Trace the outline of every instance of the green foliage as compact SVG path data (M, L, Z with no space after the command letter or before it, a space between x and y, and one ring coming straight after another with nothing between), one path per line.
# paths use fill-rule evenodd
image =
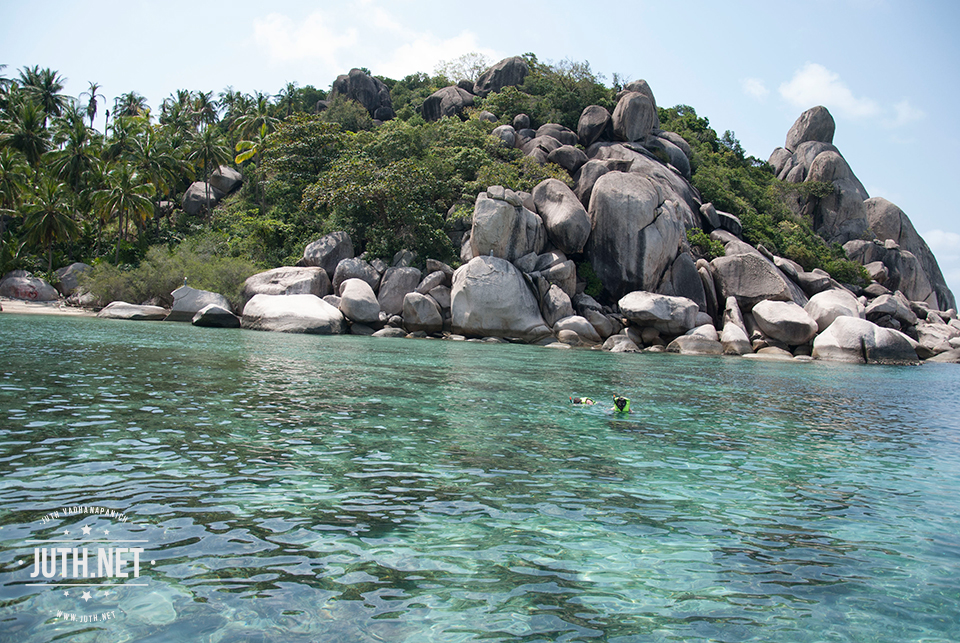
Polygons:
M692 228L687 230L687 239L692 248L696 249L699 258L703 258L709 261L717 257L724 255L724 243L713 239L700 228Z
M372 129L373 121L368 112L362 105L341 95L337 95L320 115L321 119L326 122L338 124L343 131L356 132Z
M590 263L585 261L577 265L577 270L578 276L586 282L584 293L595 299L599 298L603 291L603 285Z
M202 237L196 240L184 243L172 252L164 246L154 246L147 251L145 259L137 266L115 266L99 261L91 272L81 278L81 285L95 296L103 305L112 301L124 301L136 304L154 299L166 305L172 305L172 291L181 286L185 277L191 287L220 293L224 295L236 309L240 305L244 279L257 272L257 267L247 260L216 255L221 249L208 238Z

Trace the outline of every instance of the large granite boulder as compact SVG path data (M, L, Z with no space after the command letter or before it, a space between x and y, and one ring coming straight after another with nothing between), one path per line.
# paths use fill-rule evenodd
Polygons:
M243 177L240 172L228 166L220 165L217 169L212 172L209 177L209 183L214 188L225 195L231 193L241 185L243 181Z
M321 298L331 294L331 283L326 270L319 266L295 267L285 266L258 273L247 278L244 283L243 298L245 302L257 294L281 295L304 294L311 294Z
M799 346L807 343L817 334L818 328L817 322L799 306L793 302L764 300L758 303L753 308L752 313L758 327L766 336L790 346Z
M196 314L202 309L209 305L213 304L230 311L231 306L226 297L220 294L208 291L196 289L188 286L182 286L171 293L174 299L173 307L165 319L166 321L191 322Z
M724 355L745 355L753 352L752 345L744 329L740 326L734 323L727 323L723 327L720 337L720 341Z
M600 344L603 340L593 325L584 317L573 315L561 319L556 322L553 327L554 331L558 333L564 330L575 332L580 339L581 343L594 344Z
M654 129L659 127L659 123L656 106L650 97L639 92L627 92L620 97L612 116L612 126L615 139L626 141L640 141L649 135Z
M667 352L679 353L689 355L720 355L724 354L724 348L720 341L699 335L683 335L677 337L668 344L666 348Z
M109 319L134 320L141 321L161 321L165 319L169 311L159 306L145 305L137 305L120 301L116 301L109 304L98 312L97 316L100 318Z
M498 186L492 186L485 192L478 195L475 204L470 240L471 251L474 257L485 256L493 256L512 261L532 252L540 253L544 246L546 236L542 218L524 207L519 195L512 191Z
M693 300L703 312L711 313L704 285L695 262L689 252L681 252L666 271L657 290L661 294L672 296L684 297ZM714 304L712 313L716 313L716 304Z
M405 296L409 293L418 290L421 282L421 271L413 267L390 267L383 273L377 298L381 310L389 316L400 314L403 309ZM439 279L434 278L435 283L422 292L427 291L443 283L444 273L438 271Z
M571 189L564 183L556 179L547 179L536 186L532 192L537 211L543 220L548 240L561 251L567 254L577 254L582 252L591 232L591 220L586 210Z
M569 296L557 285L551 284L548 290L541 299L540 306L541 313L545 322L548 327L553 328L557 321L564 318L573 316L575 313Z
M612 138L613 133L612 126L612 119L611 115L607 109L601 106L595 105L590 105L583 110L579 119L577 132L580 144L587 148L598 140Z
M578 148L570 145L563 145L548 154L546 160L549 163L553 163L558 165L564 169L572 176L588 161L586 154Z
M532 342L551 334L540 313L538 302L522 273L511 262L492 256L477 256L454 273L451 296L452 324L454 333L470 336L480 336L516 337Z
M833 289L818 293L811 297L803 309L817 322L818 332L824 331L837 317L844 316L863 318L865 313L864 308L853 294L846 290Z
M313 294L274 295L257 294L244 306L242 318L242 327L255 330L317 334L342 334L347 326L343 316L338 309Z
M380 80L367 74L361 70L354 68L348 74L338 76L331 87L330 100L334 99L338 95L354 101L365 107L372 118L382 121L393 119L395 115L392 105L389 88Z
M844 158L837 152L827 150L816 156L810 167L806 180L833 183L834 193L817 200L812 201L808 204L812 209L815 230L830 243L844 243L852 239L860 238L866 234L869 227L865 214L863 203L869 196Z
M380 322L380 305L374 292L370 285L362 279L356 278L350 278L343 281L341 286L339 310L345 317L353 322L364 324L375 324Z
M449 86L436 91L424 100L421 110L421 115L425 121L436 121L443 117L452 117L460 114L468 107L474 106L474 96L457 86Z
M793 301L793 296L790 287L783 275L772 263L759 254L746 253L714 258L710 263L721 291L720 295L725 299L732 296L736 298L741 309L749 310L762 300L785 301Z
M324 269L329 277L333 276L340 261L354 256L354 246L348 233L341 231L328 234L308 244L304 250L303 261L304 266L318 266Z
M510 125L501 125L493 129L491 133L492 136L499 138L502 143L503 147L509 148L513 148L516 146L517 138L517 131Z
M334 294L340 294L342 285L346 280L355 278L361 279L367 283L375 293L379 287L381 275L369 262L357 257L352 257L343 260L338 264L333 274L332 285Z
M196 216L204 212L209 212L223 198L224 193L205 182L197 181L191 184L182 197L181 206L184 212L191 216Z
M895 364L917 362L917 354L907 337L901 333L890 329L880 327L865 319L841 316L837 318L828 328L817 336L813 343L812 356L817 359L849 362Z
M880 240L894 240L901 250L911 253L919 262L923 275L936 297L936 301L930 301L929 296L922 291L922 283L918 277L914 282L899 287L911 301L927 301L941 310L945 310L957 307L954 295L947 285L934 255L927 244L917 232L906 214L896 205L881 197L874 197L864 200L864 207L868 225Z
M485 97L491 93L501 91L504 87L521 85L529 72L529 67L526 61L520 56L514 56L500 61L485 71L475 82L473 93L478 96Z
M418 293L414 291L406 294L402 303L402 314L404 328L409 332L415 332L438 333L442 331L443 323L443 316L440 306L431 296Z
M676 202L664 199L660 186L645 176L633 173L611 172L600 177L593 188L589 209L593 229L586 246L586 254L608 297L615 300L634 290L655 290L668 266L675 260L684 234L684 225L678 212Z
M810 141L832 144L835 131L835 122L832 116L824 106L818 106L807 110L801 114L787 133L785 148L791 152L795 152L800 144Z
M242 325L240 318L233 314L229 308L225 308L213 303L211 303L200 310L195 314L191 321L194 326L220 328L238 328Z
M885 294L877 297L865 308L865 316L868 320L876 322L885 316L898 320L901 324L911 326L916 324L918 320L917 316L913 311L909 301L901 295L891 295Z
M0 282L0 296L15 299L30 301L57 301L60 296L57 289L44 280L26 271L19 270L6 274Z
M639 291L634 291L621 298L618 303L622 315L632 323L642 327L651 327L666 335L680 335L697 326L697 320L699 308L695 302L687 298L666 296L651 292Z
M602 346L603 350L616 353L640 353L641 350L637 344L625 334L615 334L607 338Z
M56 281L54 285L63 296L68 297L76 291L79 285L80 278L85 274L91 271L94 268L88 264L80 262L76 262L56 270Z

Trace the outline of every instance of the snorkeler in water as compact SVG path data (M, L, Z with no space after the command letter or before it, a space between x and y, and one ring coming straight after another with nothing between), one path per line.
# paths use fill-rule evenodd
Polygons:
M593 405L597 403L593 400L585 397L569 397L571 402L576 405Z
M613 399L614 405L613 411L619 413L631 413L630 406L630 400L627 398L619 395L615 395Z

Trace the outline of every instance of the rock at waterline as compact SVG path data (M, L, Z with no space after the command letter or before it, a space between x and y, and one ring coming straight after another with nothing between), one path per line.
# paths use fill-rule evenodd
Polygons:
M641 327L651 327L666 335L676 335L684 333L696 326L699 309L696 303L689 299L682 297L673 297L645 291L635 291L626 295L619 300L620 311L626 319Z
M173 306L165 321L186 322L191 322L199 311L209 305L213 304L223 309L230 310L230 303L223 295L204 290L200 290L187 286L182 286L171 293L174 298Z
M404 328L410 333L420 331L430 334L441 332L443 325L443 318L439 304L430 296L415 292L409 292L404 298L402 307Z
M413 267L391 267L384 272L377 297L381 310L388 315L400 314L404 305L404 298L408 293L416 291L421 282L421 271ZM441 284L445 277L444 273L437 271L432 288Z
M907 337L901 333L890 329L880 327L865 319L841 316L836 318L833 323L814 340L812 355L815 359L850 362L893 364L914 363L918 361L918 356Z
M533 342L551 334L540 313L538 302L520 271L508 261L496 257L479 256L459 268L454 274L451 296L452 324L455 333L471 337L514 337Z
M134 320L141 321L163 321L167 316L169 311L159 306L145 305L137 305L115 300L99 311L96 317L108 319Z
M331 284L327 272L319 266L297 267L284 266L256 274L246 279L243 294L245 302L257 294L282 295L305 294L311 294L322 298L331 293Z
M27 271L17 270L7 274L0 282L0 296L29 301L57 301L60 296L57 289L44 280L34 276Z
M241 320L228 309L212 303L206 306L196 313L192 319L193 326L220 328L239 328L241 325Z
M793 302L773 301L758 302L753 308L752 313L759 329L767 336L791 346L797 346L807 343L817 334L818 328L817 322L799 306Z
M818 332L824 331L837 317L844 316L864 318L864 308L853 294L846 290L834 289L821 292L812 296L803 309L817 322Z
M256 330L298 333L325 334L342 334L346 325L345 319L340 311L315 295L307 294L283 295L272 295L256 294L244 307L241 327Z
M366 281L356 278L352 278L344 281L341 288L339 310L349 320L363 324L378 324L380 319L380 305L373 290Z

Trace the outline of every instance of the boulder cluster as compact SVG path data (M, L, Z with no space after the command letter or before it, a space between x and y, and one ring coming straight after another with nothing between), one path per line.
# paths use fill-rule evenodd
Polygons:
M142 309L117 301L99 312L103 317L148 318L286 332L428 337L536 343L559 348L584 346L619 352L653 351L797 360L821 359L875 363L911 363L921 360L960 361L960 327L955 302L932 253L900 209L884 199L870 198L833 143L834 121L826 109L818 106L802 114L769 161L781 179L791 182L819 181L833 190L805 191L791 205L825 240L843 244L850 258L863 264L873 280L867 287L839 283L822 270L805 271L799 264L744 241L739 218L705 203L691 183L691 149L681 136L660 129L655 96L642 79L625 86L612 113L597 104L583 110L576 132L551 122L534 129L523 113L492 131L500 142L544 163L553 162L567 171L571 180L546 179L529 193L492 185L476 197L472 216L458 233L460 268L402 251L390 262L357 255L347 232L335 232L309 243L298 266L276 267L246 280L241 307L234 312L224 297L185 286L175 291L173 310ZM522 82L528 70L522 57L500 61L471 86L465 83L440 90L424 103L424 118L455 115L473 99ZM389 118L389 96L354 71L338 80L335 91L364 97L370 113ZM724 254L709 261L690 248L686 232L700 228L723 246Z

